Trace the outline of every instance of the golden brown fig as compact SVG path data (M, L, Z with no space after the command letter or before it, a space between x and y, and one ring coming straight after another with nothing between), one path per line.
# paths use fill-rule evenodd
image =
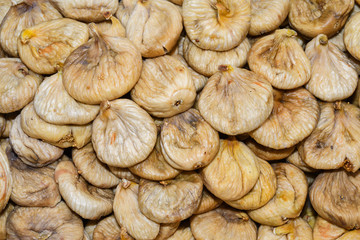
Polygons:
M220 66L222 71L215 74L210 78L200 94L198 105L200 113L209 124L218 131L230 135L237 135L251 131L260 126L269 116L273 107L273 103L272 88L269 82L259 75L246 69L234 68L230 66ZM240 102L242 104L236 104Z
M140 210L145 216L154 221L160 223L172 223L181 221L191 216L197 209L200 203L203 186L203 183L200 176L194 172L185 172L180 174L172 180L168 180L159 182L154 182L149 180L141 179L139 185L139 190L138 197Z
M191 231L190 226L182 224L179 227L174 234L170 236L167 240L195 240L194 236L193 236Z
M188 36L194 44L203 49L217 51L224 51L229 50L239 45L245 38L250 26L250 16L251 12L250 1L248 0L184 0L182 7L183 9L183 14L184 26Z
M6 205L6 207L0 214L0 240L5 240L7 239L6 226L7 219L9 215L14 209L14 205L10 203Z
M225 51L220 52L209 50L204 50L198 47L193 43L192 43L187 36L183 44L183 53L184 57L188 63L193 69L202 74L209 77L216 73L221 65L230 65L234 67L243 67L246 63L249 51L251 46L249 41L246 37L236 48Z
M48 0L22 0L15 3L10 8L3 20L0 26L0 41L2 49L8 54L14 57L18 57L18 53L17 44L18 38L22 30L40 23L45 21L62 18L62 16L52 5Z
M290 8L290 0L251 0L251 22L249 32L250 35L261 35L272 31L276 29L283 23L287 16L289 12Z
M126 37L132 41L140 51L143 57L157 57L165 54L171 50L175 46L183 28L182 23L182 17L180 12L175 5L165 0L148 0L146 1L130 0L121 1L116 15L120 20L126 29Z
M343 228L341 228L333 224L332 224L319 216L317 216L313 230L313 236L315 240L336 240L346 232L347 232L347 230Z
M258 179L256 183L252 189L246 195L239 199L234 201L226 201L227 204L235 208L243 210L251 210L259 208L263 206L272 199L275 194L277 184L276 179L275 173L270 164L263 160L259 158L257 160L259 164L260 174Z
M220 206L223 202L222 200L216 197L210 192L205 188L203 188L201 199L199 206L195 212L192 214L201 214L212 210Z
M80 148L87 144L91 139L91 133L92 125L90 124L78 126L74 125L57 125L48 123L41 119L36 113L34 108L33 103L26 105L21 112L21 126L25 134L32 138L41 139L51 144L62 148L73 147Z
M79 0L75 1L69 0L51 0L49 1L55 5L64 16L81 21L88 22L96 22L100 21L105 20L104 14L108 12L114 14L118 7L119 2L116 0Z
M346 24L345 26L344 35L344 41L347 51L349 51L353 57L357 59L358 60L360 60L360 56L359 51L360 48L357 40L359 35L359 27L360 17L360 13L356 13L356 14L352 16Z
M116 220L113 214L110 216L105 218L99 222L94 230L93 235L93 239L97 240L116 239L122 239L121 233L121 229Z
M10 164L7 155L11 150L10 144L8 140L0 140L0 177L1 175L0 182L0 211L2 211L6 206L7 205L11 195L13 184L12 173L11 175L10 168Z
M354 6L354 0L330 0L326 1L320 0L315 0L311 1L305 0L290 0L290 10L288 18L291 25L294 28L299 32L309 38L313 38L320 34L324 34L330 37L340 30L344 25L350 13Z
M61 157L64 151L63 149L57 147L37 139L27 136L23 131L21 127L21 117L22 116L18 115L15 120L10 131L9 137L12 147L14 151L21 160L28 165L35 167L42 167L51 163L55 161Z
M343 228L350 230L351 229L360 229L360 212L358 206L360 199L360 172L350 173L342 169L341 170L337 170L325 172L318 175L310 188L309 195L312 205L317 213L323 218L331 223Z
M316 172L317 170L309 166L304 162L299 153L296 149L290 156L288 156L286 160L290 163L291 163L301 169L302 171L307 172Z
M214 160L208 165L200 170L200 173L207 189L217 197L225 201L232 200L237 200L245 195L253 188L259 177L260 171L257 158L253 152L243 143L238 141L234 138L227 140L220 140L220 148Z
M35 95L35 93L42 80L41 76L32 72L22 63L20 59L16 58L0 58L0 73L1 77L0 82L0 113L7 113L14 112L21 109L30 102L31 102Z
M281 149L274 149L263 146L259 144L254 140L250 138L245 141L245 142L248 147L255 153L255 155L262 159L269 161L276 160L280 160L286 158L294 151L295 147L295 146L289 148Z
M183 2L183 0L168 0L171 2L180 6L182 6Z
M215 240L232 239L239 239L256 240L257 231L255 223L252 221L246 213L223 206L209 212L193 216L190 221L191 226L191 230L196 240L197 239L211 239Z
M114 195L111 189L103 189L97 188L86 183L86 182L83 178L78 176L78 172L74 165L71 161L61 161L57 166L55 172L55 181L58 183L60 192L61 195L69 207L83 218L88 219L98 219L111 213Z
M248 213L252 220L264 225L275 226L279 226L287 223L290 218L295 218L299 216L303 207L304 206L308 190L308 184L304 173L292 164L282 163L277 163L272 165L276 175L277 183L277 187L275 195L269 202L262 207L257 209L248 211Z
M218 132L211 127L202 117L197 109L190 109L185 112L164 120L161 131L161 151L166 161L173 167L178 169L190 171L206 166L213 160L219 149L219 137Z
M124 179L135 182L135 183L139 183L140 179L139 176L135 175L127 168L121 168L117 167L109 166L110 171L117 177L123 179Z
M306 88L318 98L324 101L328 101L330 102L345 99L352 95L356 88L358 80L358 75L355 68L345 54L336 47L333 43L329 42L326 35L320 34L306 45L306 54L310 60L312 66L311 67L312 74L310 80L306 85Z
M123 168L133 166L138 163L144 161L151 152L154 147L156 142L157 132L156 126L153 120L148 113L131 100L125 99L118 99L110 102L106 101L101 104L100 113L93 123L92 140L93 146L99 160L109 165Z
M297 89L286 91L282 91L273 89L274 101L274 106L271 114L267 120L258 128L250 133L250 135L255 141L264 146L276 149L280 149L289 148L295 145L311 134L311 133L316 126L320 112L319 106L316 99L310 92L303 88L297 88Z
M80 149L72 149L72 158L75 165L78 170L78 173L86 180L91 184L96 187L103 188L109 188L114 187L118 184L120 180L108 169L107 165L103 163L98 159L91 143L90 143Z
M309 166L316 169L337 169L343 167L348 171L355 172L360 168L360 149L359 145L360 137L360 109L357 107L351 104L343 102L337 102L333 103L320 103L321 110L320 117L317 126L308 138L299 145L298 149L301 159Z
M159 57L145 60L143 66L142 72L139 80L131 92L132 99L152 115L156 117L170 117L187 110L193 105L196 95L196 91L191 74L187 67L174 57L167 55Z
M63 81L66 91L75 99L83 103L92 104L98 104L106 100L112 100L120 97L127 93L137 82L141 73L142 62L140 53L132 43L128 39L116 36L109 33L99 31L94 23L90 23L89 27L93 37L87 42L74 50L65 61L63 72Z
M313 240L313 234L312 229L308 223L304 220L302 218L298 217L299 218L292 219L283 225L282 226L274 227L263 225L260 226L258 230L258 240Z
M52 239L75 240L82 240L84 229L82 221L79 217L70 210L64 202L60 202L54 207L18 207L13 211L10 214L7 221L7 228L8 240L33 239Z
M138 193L139 185L133 182L123 179L116 189L116 190L113 208L115 217L120 226L124 227L130 235L136 239L154 239L158 235L160 227L158 223L154 222L143 215L139 208L138 197Z
M274 87L281 89L293 89L303 85L309 81L311 73L311 69L310 62L302 48L295 38L296 32L289 29L279 29L273 33L259 39L251 48L248 59L248 63L251 70L263 75Z

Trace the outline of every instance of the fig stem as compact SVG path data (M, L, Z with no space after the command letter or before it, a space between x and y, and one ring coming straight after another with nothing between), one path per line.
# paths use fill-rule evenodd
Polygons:
M323 35L319 36L319 43L322 45L326 45L328 43L328 39L326 35L322 34Z
M31 38L35 36L35 35L34 31L33 31L29 29L24 29L26 30L23 30L20 36L21 42L23 44L24 44L28 43Z

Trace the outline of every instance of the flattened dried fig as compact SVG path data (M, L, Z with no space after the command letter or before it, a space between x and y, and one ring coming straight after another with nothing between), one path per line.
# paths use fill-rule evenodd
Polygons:
M302 48L295 38L297 34L295 31L288 29L279 29L273 33L259 39L251 48L248 59L248 63L251 70L263 75L274 87L281 89L293 89L303 85L309 81L311 74L311 67L310 62Z
M200 113L211 126L220 132L230 135L237 135L251 131L260 126L269 116L273 107L273 103L272 88L269 82L259 75L251 71L245 69L235 68L235 69L230 66L220 66L222 71L215 74L210 78L200 94L198 105ZM225 113L226 118L223 117ZM242 104L236 104L240 102Z
M203 186L203 183L200 176L194 172L185 172L180 174L172 180L168 180L159 182L154 182L149 180L141 179L139 185L139 206L141 211L145 216L154 221L160 223L174 223L185 219L191 216L197 209L200 203Z
M255 155L262 159L269 161L274 160L279 160L283 159L287 157L294 151L295 147L295 146L289 148L281 149L275 149L266 147L259 144L254 140L250 138L245 141L245 142L248 147L255 153Z
M0 177L1 175L0 182L0 211L2 211L6 206L10 198L12 190L13 184L12 173L11 175L10 168L10 164L8 159L7 154L11 149L10 144L8 140L0 140Z
M152 115L156 117L170 117L174 115L185 111L193 105L196 95L196 91L191 74L187 67L174 57L167 55L164 56L145 60L143 66L140 78L139 80L131 92L132 99Z
M217 51L224 51L229 50L239 45L245 38L250 26L250 16L251 12L250 1L246 0L184 0L182 7L183 9L183 14L184 26L188 36L194 44L203 49Z
M212 210L218 207L222 204L223 201L215 196L205 188L203 188L201 199L198 209L193 213L196 214L201 214Z

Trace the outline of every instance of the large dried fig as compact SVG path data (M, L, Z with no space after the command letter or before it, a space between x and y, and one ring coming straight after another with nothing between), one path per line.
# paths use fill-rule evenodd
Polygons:
M0 211L2 211L6 206L10 198L12 190L13 184L12 173L11 175L10 168L10 164L7 155L11 150L10 144L8 140L0 140L0 177L1 175L0 182Z

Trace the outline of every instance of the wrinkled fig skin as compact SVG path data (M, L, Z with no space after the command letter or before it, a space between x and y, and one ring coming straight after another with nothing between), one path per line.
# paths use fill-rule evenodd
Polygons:
M311 134L311 133L316 126L320 113L320 109L316 99L310 92L303 88L298 88L298 89L287 91L282 91L273 89L274 101L274 106L271 114L267 120L257 129L250 133L250 135L255 141L264 146L276 149L280 149L289 148L295 145Z
M114 15L120 3L116 0L75 0L77 1L69 0L50 0L63 15L70 18L85 22L97 22L105 20L104 14L108 12Z
M62 16L52 5L48 0L32 0L28 1L23 1L21 3L11 6L9 10L3 20L0 26L0 41L2 49L9 55L14 57L18 57L17 41L20 34L22 30L40 23L51 20L56 19L62 18Z
M232 239L239 239L256 240L257 233L257 229L255 224L249 217L246 213L238 210L234 210L230 208L224 207L220 207L204 214L195 215L191 218L190 222L191 226L191 230L196 240L197 239L211 239L215 240Z
M32 138L44 140L44 141L61 148L73 147L80 148L82 147L91 141L91 135L92 125L90 124L78 126L74 125L57 125L48 123L41 119L36 113L34 108L33 103L26 105L21 112L21 126L25 134Z
M120 226L124 227L130 235L136 239L142 239L147 240L154 239L158 235L160 228L160 224L154 222L146 217L139 209L138 194L139 185L133 182L123 179L116 189L114 203L113 208L115 217Z
M156 117L170 117L187 110L193 105L196 95L196 89L190 72L186 66L179 60L169 55L159 57L145 60L143 66L140 78L139 80L131 92L132 99L152 115Z
M186 226L182 225L184 226L180 226L173 235L172 235L166 240L195 240L195 239L191 231L190 226Z
M214 158L218 151L220 138L217 131L215 130L203 119L198 110L194 109L190 109L185 112L164 120L161 130L161 150L167 162L173 167L178 169L191 171L208 165Z
M98 219L111 213L112 209L114 195L112 190L108 189L101 189L87 184L83 178L78 176L78 172L74 165L71 161L61 161L57 166L55 170L55 181L58 183L61 196L65 201L69 207L83 218L88 219Z
M120 4L116 15L120 20L126 29L126 37L133 42L140 51L142 56L148 58L161 56L171 51L171 49L175 46L183 28L181 12L179 10L175 5L165 0L149 0L145 1L131 0L123 0Z
M201 214L212 210L220 206L223 202L222 200L216 197L210 192L205 188L203 188L201 199L199 206L195 212L192 214Z
M6 226L7 219L9 215L14 209L14 205L10 203L6 205L6 207L0 214L0 240L5 240L7 239Z
M277 163L272 165L276 175L277 183L277 187L275 195L267 204L260 208L254 210L248 211L249 217L260 224L272 226L279 226L287 223L289 218L295 218L299 216L305 203L308 190L308 184L304 173L292 164L282 163Z
M234 69L230 66L223 66L225 71L219 72L213 75L208 81L201 93L198 102L198 108L203 118L214 128L218 131L230 135L236 135L249 132L260 126L270 115L273 107L273 101L272 88L269 82L259 75L251 71L244 69L236 68ZM235 104L240 102L243 104Z
M224 51L229 50L239 45L245 38L250 27L251 8L250 1L246 0L184 0L182 7L183 9L183 14L184 26L188 36L194 44L203 49L217 51Z
M291 155L286 158L287 161L292 164L296 166L302 170L302 171L307 172L314 172L318 171L318 170L311 167L306 164L301 157L298 151L296 149Z
M12 4L11 0L0 0L0 23L1 23L3 19L12 5Z
M126 38L116 36L108 35L99 31L94 23L89 24L90 31L93 36L88 42L75 49L66 60L63 69L63 83L66 90L73 98L80 102L88 104L98 104L106 100L112 100L122 96L131 90L138 80L140 76L142 65L141 55L139 51L132 42Z
M325 172L318 175L310 188L309 195L312 205L317 213L323 218L331 223L348 230L360 228L360 211L358 207L358 204L360 200L360 173L350 173L342 170L337 170Z
M309 81L311 74L311 67L310 62L302 48L295 38L296 32L289 29L279 29L273 33L259 39L252 47L249 53L248 62L250 69L255 72L261 74L275 87L281 89L293 89L303 85Z
M64 202L60 202L54 207L18 207L13 211L10 214L7 221L7 239L10 240L33 239L50 239L77 240L82 240L83 238L84 229L82 221L79 217L70 210Z
M94 229L95 229L97 225L101 220L100 219L98 220L90 220L86 221L86 224L84 226L84 235L86 231L86 234L91 238L89 239L93 240L93 235Z
M342 228L339 227L333 224L332 224L319 216L317 216L313 230L313 234L314 240L336 240L346 232L346 229Z
M122 37L126 37L126 31L124 27L121 23L116 17L112 16L110 16L108 20L96 24L98 30L104 34L113 36Z
M263 146L259 144L254 140L250 138L245 141L245 142L248 147L255 153L255 155L262 159L269 161L275 160L279 160L287 158L294 150L295 146L289 148L281 149L274 149Z
M226 201L227 204L235 208L243 210L251 210L259 208L263 206L272 199L275 194L276 190L276 178L275 173L270 164L264 160L258 158L260 173L259 177L256 183L252 189L246 195L239 199L234 201Z
M179 220L179 222L163 224L160 225L160 229L159 233L155 239L156 240L167 240L168 238L169 237L175 233L179 226L181 222Z
M306 49L305 52L310 60L312 67L311 66L312 75L309 82L306 84L306 88L318 98L321 100L331 102L345 99L351 96L357 87L358 79L358 75L354 66L345 54L332 43L328 41L327 35L320 34L306 45Z
M356 13L355 15L351 17L347 23L346 22L344 33L344 41L346 48L347 52L348 50L352 56L358 60L360 60L360 47L358 43L357 39L359 39L360 13Z
M14 151L21 160L28 165L34 167L42 167L51 163L55 161L61 157L64 151L63 149L52 145L37 139L29 137L23 131L21 127L21 117L19 114L14 121L9 134L10 142Z
M242 67L246 64L247 60L248 53L251 47L250 42L246 37L236 48L226 51L220 52L208 50L204 50L198 47L190 41L190 40L187 36L183 44L183 53L184 57L190 66L195 70L201 74L205 76L210 77L218 71L219 66L224 65L230 65L234 67Z
M30 102L31 102L35 95L36 91L42 80L41 76L32 72L22 63L20 59L16 58L0 58L0 113L9 113L14 112L21 109Z
M192 215L196 210L200 204L203 186L203 183L200 176L194 172L186 172L178 175L175 179L171 180L163 181L159 183L143 179L140 180L138 198L139 196L139 206L141 211L145 216L154 221L160 223L172 223L184 220Z
M11 150L10 144L8 140L0 140L0 177L1 175L0 182L0 211L2 211L6 206L10 198L13 186L13 182L12 175L10 171L10 164L7 155Z
M157 136L157 130L154 121L148 113L131 100L125 99L118 99L110 102L106 101L101 104L100 114L96 118L93 123L92 140L93 146L99 160L109 165L124 168L133 166L138 163L144 161L154 148Z
M105 218L98 223L94 230L93 235L93 239L100 240L113 239L117 239L121 240L122 238L122 231L115 218L114 215Z
M343 102L337 102L333 103L320 103L321 110L320 117L317 126L309 137L299 145L298 149L301 159L309 166L316 169L337 169L343 167L348 171L355 172L360 168L360 149L359 145L360 137L360 109L357 107L351 104Z
M84 148L78 149L74 148L72 151L72 157L74 164L78 170L81 176L91 184L96 187L103 188L110 188L114 187L118 184L120 180L110 171L107 165L103 163L98 159L91 143L90 143L83 147Z
M220 148L214 160L208 165L200 170L201 176L207 189L217 197L225 201L232 200L237 200L245 195L253 188L259 177L260 171L257 158L245 144L234 139L230 139L228 140L220 140Z
M115 167L108 165L110 166L108 166L111 172L117 177L121 179L124 179L135 182L135 183L139 183L140 179L140 177L132 173L129 169L130 168L125 168Z
M309 38L313 38L320 34L324 34L330 37L339 31L344 25L350 13L354 6L354 0L330 0L326 1L322 0L315 0L311 1L305 0L290 0L290 10L288 18L291 26L299 32Z

